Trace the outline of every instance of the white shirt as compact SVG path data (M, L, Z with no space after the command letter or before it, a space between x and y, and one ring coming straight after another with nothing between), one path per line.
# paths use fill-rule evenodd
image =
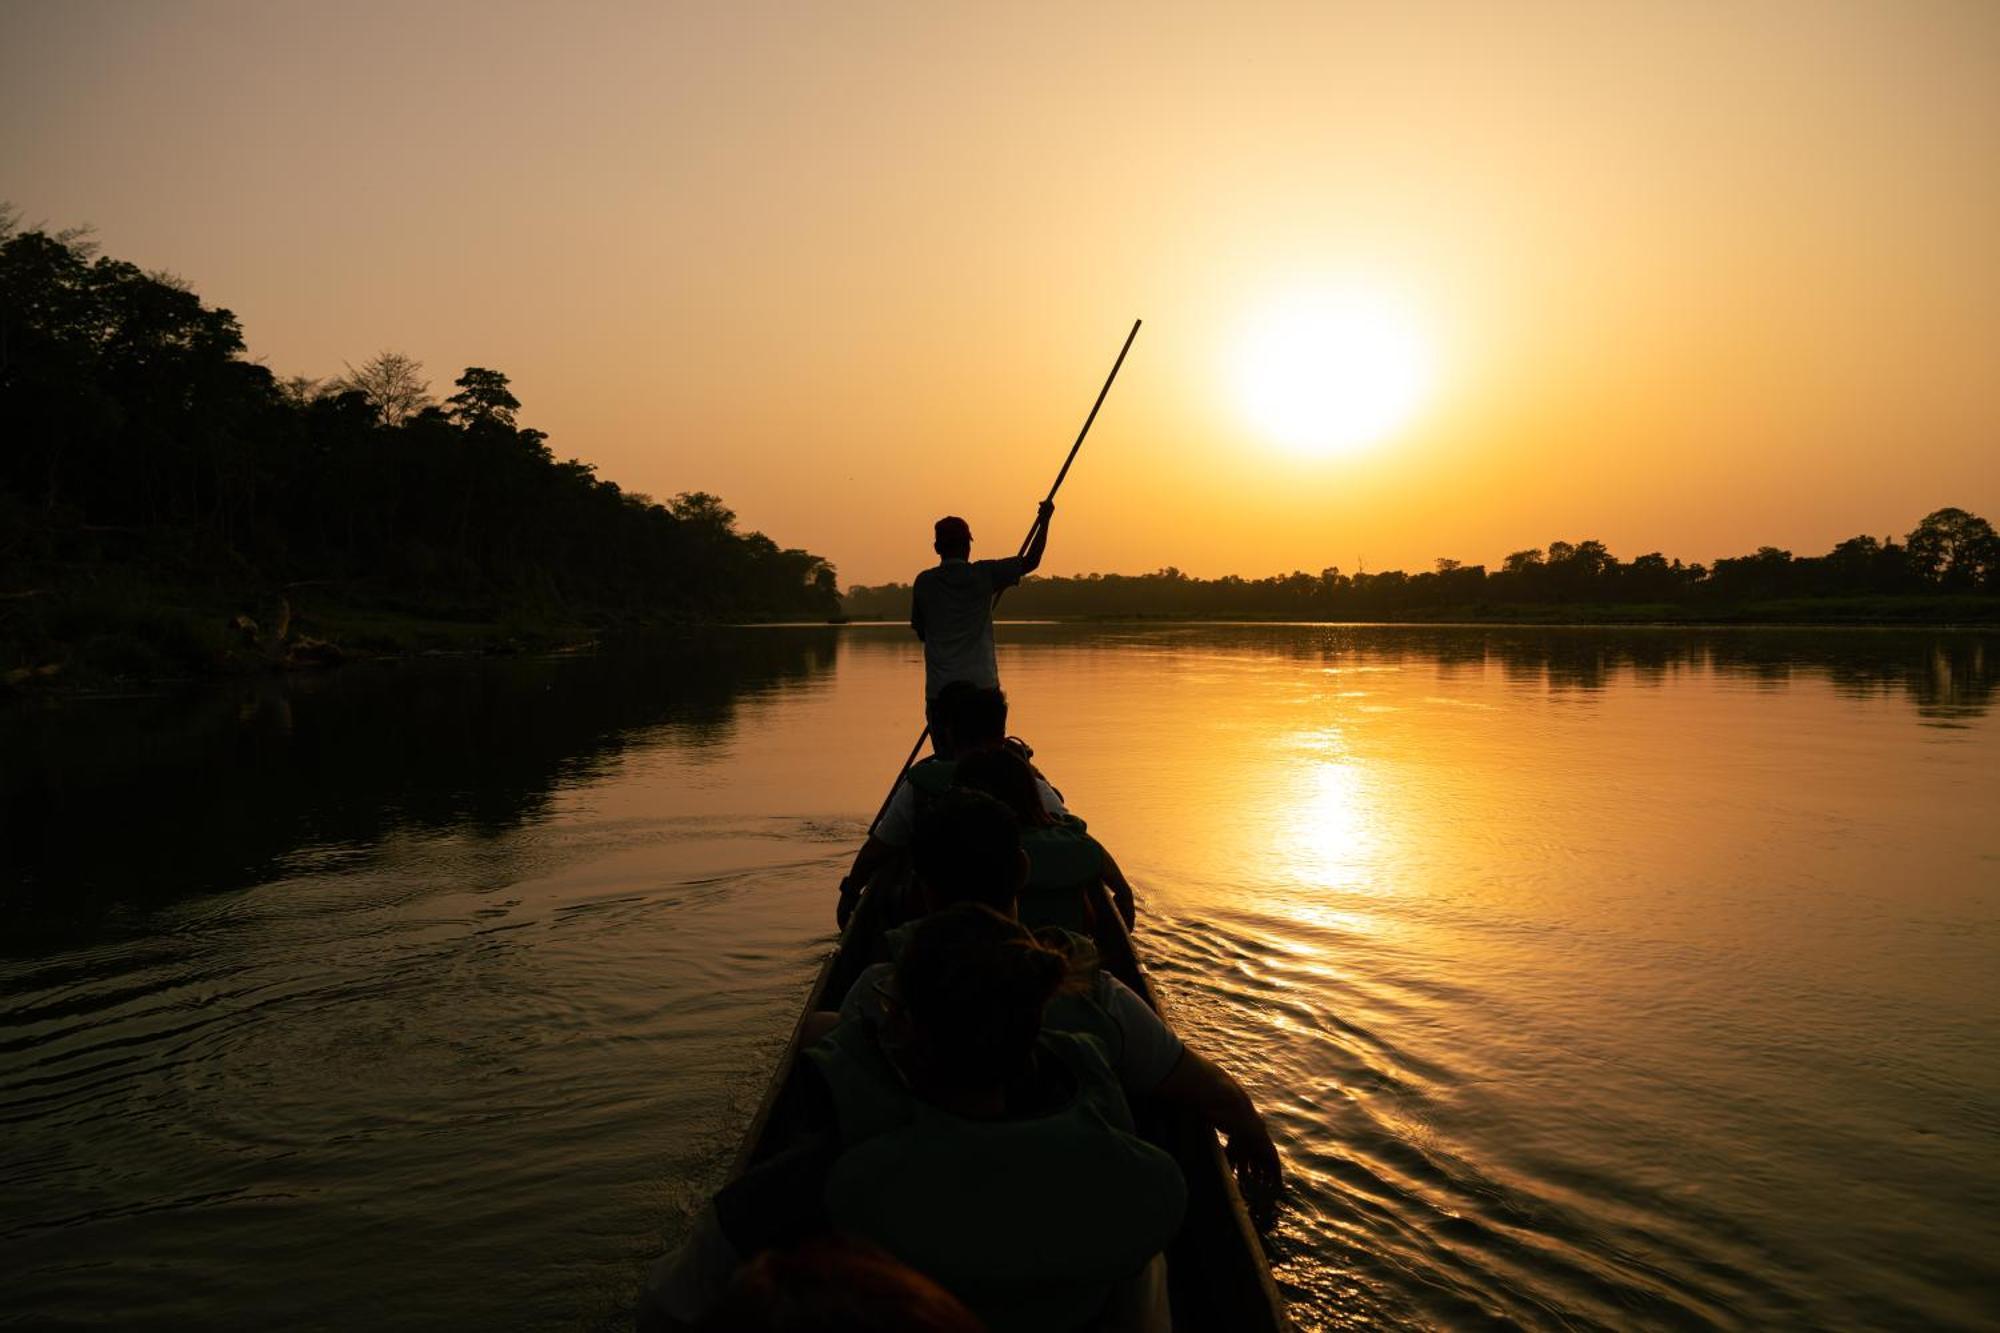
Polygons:
M996 593L1020 582L1026 570L1018 557L973 562L959 558L945 558L935 567L921 571L913 582L911 624L924 643L926 665L925 698L932 701L950 681L963 680L982 687L997 686L998 678L993 639L992 604Z

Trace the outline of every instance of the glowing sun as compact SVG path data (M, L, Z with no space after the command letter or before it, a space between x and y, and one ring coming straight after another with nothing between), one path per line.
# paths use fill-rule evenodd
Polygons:
M1298 294L1271 304L1250 320L1236 346L1234 380L1240 406L1252 423L1276 443L1303 454L1328 455L1353 453L1379 442L1405 425L1423 404L1434 376L1431 349L1411 311L1382 292L1351 289Z

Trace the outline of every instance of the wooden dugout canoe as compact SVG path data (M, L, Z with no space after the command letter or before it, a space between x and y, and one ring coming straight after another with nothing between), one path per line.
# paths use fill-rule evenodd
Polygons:
M1133 1107L1140 1134L1177 1160L1187 1183L1188 1205L1183 1227L1167 1252L1174 1330L1178 1333L1275 1333L1292 1328L1254 1223L1214 1132L1185 1112L1162 1104L1142 1103ZM876 945L891 913L884 903L899 897L900 884L876 882L864 892L835 952L820 967L797 1023L730 1169L731 1181L759 1161L784 1149L800 1128L799 1099L792 1094L799 1037L814 1011L837 1009L860 972L879 957ZM1166 1008L1138 961L1132 939L1101 884L1094 917L1101 966L1124 982L1171 1025Z

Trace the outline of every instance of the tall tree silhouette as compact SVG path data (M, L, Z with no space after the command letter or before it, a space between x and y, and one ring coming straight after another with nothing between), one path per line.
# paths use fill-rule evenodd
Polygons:
M515 414L522 404L510 391L508 377L498 371L477 367L469 367L454 383L460 391L446 399L447 412L456 423L467 428L496 427L511 430L516 429Z
M400 426L434 403L429 393L429 382L423 378L421 363L403 353L385 350L367 361L358 369L348 365L344 374L334 381L333 390L360 392L374 408L383 424L391 427Z
M1906 546L1911 567L1925 580L1956 591L1989 586L2000 573L2000 541L1989 521L1957 508L1942 508L1926 516L1908 536Z

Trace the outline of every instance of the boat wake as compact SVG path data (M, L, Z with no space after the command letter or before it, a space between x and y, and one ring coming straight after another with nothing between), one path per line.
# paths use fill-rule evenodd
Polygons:
M1139 945L1190 1040L1229 1065L1263 1106L1285 1155L1291 1191L1270 1242L1275 1270L1301 1329L1454 1328L1492 1324L1539 1328L1661 1328L1763 1326L1810 1322L1804 1304L1731 1260L1742 1230L1673 1189L1654 1189L1520 1148L1504 1151L1484 1135L1481 1062L1454 1057L1453 1012L1482 998L1448 982L1413 980L1363 934L1246 913L1230 919L1167 915L1147 921Z

